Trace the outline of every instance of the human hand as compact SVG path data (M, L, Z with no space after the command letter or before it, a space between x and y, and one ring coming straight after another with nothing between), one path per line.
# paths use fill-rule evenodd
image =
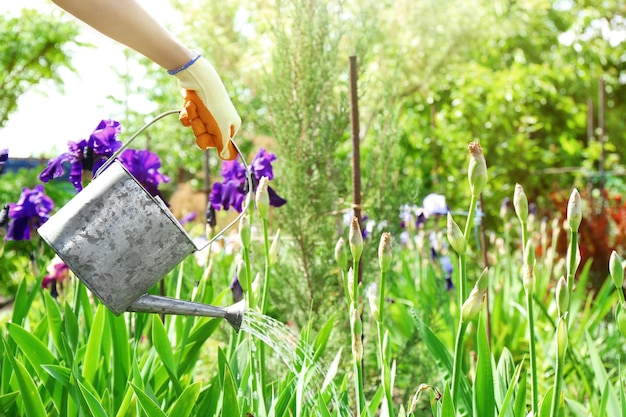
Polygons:
M188 67L174 74L179 80L179 84L185 91L184 109L180 115L180 119L184 126L191 126L195 136L197 145L204 150L210 147L216 147L220 158L231 161L237 157L237 152L231 140L235 135L241 124L241 120L234 107L219 76L211 64L205 59L200 57Z

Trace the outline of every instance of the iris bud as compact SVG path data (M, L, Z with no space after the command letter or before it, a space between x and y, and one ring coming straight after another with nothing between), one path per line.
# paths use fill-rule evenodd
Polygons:
M467 246L465 237L457 224L454 220L450 212L447 212L447 237L450 244L454 250L458 255L464 255L466 251Z
M353 258L354 262L358 262L361 256L363 248L363 238L362 236L358 218L357 217L353 217L350 228L349 235L349 244L350 248Z
M579 227L582 220L582 206L581 197L577 189L574 189L571 194L568 202L567 209L567 220L571 230L574 232L578 232Z
M468 178L472 195L477 196L481 194L485 187L488 179L486 163L482 149L479 142L471 142L468 147L470 154L470 159L468 171Z
M529 211L528 205L528 201L522 186L520 184L516 184L515 187L513 203L516 214L519 219L521 223L526 223L528 219Z

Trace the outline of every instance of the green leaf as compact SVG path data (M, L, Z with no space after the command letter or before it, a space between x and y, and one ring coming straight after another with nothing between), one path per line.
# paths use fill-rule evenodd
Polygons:
M152 337L154 346L161 360L171 375L177 378L177 374L173 352L170 341L164 326L158 315L153 315L152 332Z
M148 416L153 417L167 417L165 413L161 410L154 400L136 385L131 383L132 387L143 410Z
M64 325L66 337L67 341L72 353L72 357L74 357L78 347L79 328L78 324L78 320L75 314L70 305L66 302L64 310Z
M238 392L236 384L229 365L225 358L224 353L220 350L218 354L223 362L224 371L223 378L223 389L222 396L223 400L222 417L241 417L239 406Z
M565 397L565 401L569 410L574 416L579 417L589 417L591 414L589 410L587 410L587 408L581 404L573 400L566 398Z
M201 386L201 382L196 382L186 387L183 392L174 404L172 409L168 416L172 417L188 417L191 413L195 405L200 393ZM206 410L201 410L204 412Z
M101 404L101 400L95 396L93 392L93 388L89 389L86 385L79 380L77 380L78 386L81 394L90 411L90 415L96 417L107 417L107 414Z
M42 365L42 368L54 379L59 382L64 386L68 386L70 384L71 374L71 370L66 367L58 365Z
M517 391L515 399L514 414L516 416L526 416L527 409L526 408L527 386L527 372L522 372Z
M626 396L621 369L621 364L620 362L619 373L619 384L618 384L620 396L620 400L622 412L622 417L626 417Z
M177 369L171 344L164 326L158 315L153 315L152 332L152 337L154 346L163 364L178 395L181 395L183 390L177 374Z
M322 387L321 392L325 391L327 387L331 384L336 375L339 368L340 361L343 349L342 346L338 351L330 366L328 367Z
M130 373L130 361L129 340L125 321L123 316L117 317L107 309L107 315L112 341L112 360L113 368L112 397L114 401L113 409L118 409L123 401L125 393L127 389L127 383Z
M481 315L478 322L477 331L477 347L478 359L474 384L474 394L475 408L477 411L476 415L484 417L493 417L495 412L494 380L492 366L492 359L489 345L489 341L486 332L485 326Z
M455 412L453 401L448 382L446 382L443 393L442 402L441 417L456 417L456 410Z
M585 332L588 348L588 356L591 363L594 374L593 380L598 390L603 393L603 398L606 394L606 411L609 416L617 416L621 414L621 408L618 403L617 396L611 384L607 384L609 378L603 363L593 341L588 332Z
M539 406L539 410L538 417L550 417L551 411L551 405L553 393L553 386L551 386L546 392L544 397L540 405Z
M496 372L497 376L495 380L496 386L495 392L497 407L500 410L499 417L514 417L512 404L509 403L514 394L515 385L520 372L521 367L518 367L516 372L516 370L513 357L510 351L505 347L502 352L497 365Z
M31 364L35 369L39 368L42 364L56 364L57 362L55 357L41 341L26 330L15 324L11 323L7 323L8 332L11 338L15 341L17 345L22 351Z
M413 321L422 339L428 348L439 370L446 381L452 381L453 363L453 359L450 353L436 336L424 323L417 315L416 310L411 310ZM466 410L467 413L471 413L472 407L472 394L466 375L461 375L460 382L460 388L461 394L459 398L463 404L459 404L459 411Z
M19 388L26 414L27 417L47 417L47 415L44 404L33 379L24 366L18 359L9 357ZM5 344L6 343L3 338L1 343Z
M50 295L47 291L43 291L45 303L49 330L51 338L56 349L63 356L65 356L64 345L62 341L63 320L61 311L57 303Z
M500 410L499 417L512 417L518 415L514 413L514 409L512 405L511 401L515 395L515 392L518 385L518 381L522 372L524 359L523 358L521 362L518 366L513 377L510 381L507 391L500 406Z
M325 349L331 333L334 327L334 321L335 315L332 315L320 330L315 340L313 348L315 353L314 352L313 360L314 364L320 358L323 353Z
M100 355L102 340L104 329L107 323L105 319L105 306L101 303L97 308L96 313L86 346L82 375L85 380L93 385L95 376L100 366Z
M27 283L25 278L20 283L17 289L14 300L13 307L12 317L11 321L16 324L22 325L24 319L28 313L29 309L27 293Z
M217 375L212 380L208 388L202 391L197 402L198 404L198 409L202 411L205 415L209 416L213 416L217 414L218 405L220 398L220 386Z
M1 395L0 396L0 414L5 415L9 414L10 409L15 406L17 398L21 395L19 391L15 391Z
M216 330L222 321L216 319L212 319L206 321L198 327L193 330L187 341L187 345L183 347L184 353L181 357L179 366L178 367L178 374L183 375L195 366L197 359L202 348L208 339Z

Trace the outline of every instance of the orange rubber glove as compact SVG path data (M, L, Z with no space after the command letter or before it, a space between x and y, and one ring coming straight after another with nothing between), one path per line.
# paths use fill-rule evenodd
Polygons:
M185 90L184 110L181 111L179 118L183 125L187 127L191 127L196 137L196 145L203 150L210 148L216 148L220 157L225 160L234 160L237 156L237 152L231 140L235 133L235 126L231 125L226 147L226 151L224 151L224 146L223 135L217 122L195 91L191 90Z
M191 126L195 136L197 145L204 150L214 146L218 151L219 156L224 160L233 160L237 157L237 153L231 140L237 132L241 124L241 120L219 76L211 64L204 58L198 56L182 69L169 72L179 79L179 86L185 90L184 108L181 112L180 119L184 126Z

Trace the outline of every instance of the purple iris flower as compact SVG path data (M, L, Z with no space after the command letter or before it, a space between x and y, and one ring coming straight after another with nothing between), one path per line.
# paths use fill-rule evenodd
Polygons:
M96 172L105 161L109 157L122 146L122 142L117 140L117 137L121 131L120 122L112 120L102 120L88 139L83 139L78 142L68 141L69 151L49 161L47 167L39 174L39 179L44 182L60 177L64 174L63 163L67 162L71 163L69 178L77 191L81 191L83 187L82 182L82 175L83 171Z
M239 281L238 276L236 273L235 275L232 281L231 280L230 288L233 298L233 302L238 302L242 300L243 298L243 289Z
M156 196L163 197L158 189L159 184L170 181L169 177L160 173L161 162L158 155L146 150L125 149L120 155L119 160L137 180L151 195Z
M223 162L222 169L223 182L214 183L212 189L210 196L210 200L212 207L216 210L234 208L236 211L241 212L247 190L245 166L236 160ZM270 181L274 177L273 173L272 162L276 160L276 156L268 152L264 149L260 149L250 165L252 180L253 191L256 191L258 183L263 176L267 177ZM272 187L268 187L270 206L277 207L284 205L287 201L278 195Z
M6 162L8 159L8 149L1 149L0 152L0 175L3 173Z
M43 185L38 185L33 189L23 188L21 196L17 203L10 203L9 206L8 216L10 220L8 226L7 234L5 240L30 240L31 236L31 228L35 228L47 221L54 206L52 199L44 194L44 189Z

